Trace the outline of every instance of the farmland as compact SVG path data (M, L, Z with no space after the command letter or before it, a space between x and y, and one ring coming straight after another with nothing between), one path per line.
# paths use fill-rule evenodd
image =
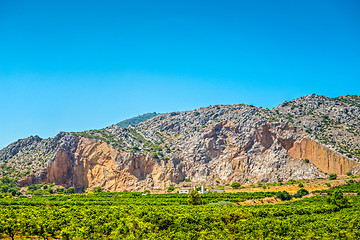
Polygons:
M314 196L295 201L284 201L280 203L261 205L236 205L248 199L259 199L277 196L277 192L247 192L208 194L201 195L202 204L198 205L188 205L186 194L166 194L116 193L104 192L85 194L58 194L27 197L23 196L14 198L8 197L0 199L0 233L2 238L17 239L35 238L52 239L201 239L352 239L358 239L360 235L360 197L357 193L360 189L360 184L355 182L340 187L321 191ZM328 201L335 196L334 192L343 193L339 201Z

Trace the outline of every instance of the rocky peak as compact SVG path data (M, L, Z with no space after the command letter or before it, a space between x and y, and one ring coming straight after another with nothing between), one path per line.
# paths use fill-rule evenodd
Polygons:
M61 132L52 139L35 140L21 147L11 155L6 155L7 150L0 150L0 157L8 162L1 165L7 169L11 166L14 170L4 173L20 178L28 176L22 183L46 181L79 188L85 186L90 189L99 186L111 190L136 190L148 188L155 189L182 183L186 178L197 182L212 183L217 179L223 183L267 181L321 177L330 172L343 174L347 171L359 171L360 154L359 150L360 138L359 120L360 112L360 101L358 96L345 96L336 98L314 95L308 95L282 104L271 110L244 104L226 105L216 105L189 111L160 114L134 125L129 125L125 128L115 125L103 129L72 133ZM310 163L305 163L304 158L309 159Z

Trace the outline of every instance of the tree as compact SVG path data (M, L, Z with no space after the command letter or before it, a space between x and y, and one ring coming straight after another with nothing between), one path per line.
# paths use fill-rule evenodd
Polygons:
M171 192L175 190L175 187L173 186L169 186L167 190L167 192Z
M196 205L198 205L202 203L201 197L199 193L195 190L191 190L188 197L188 200L187 200L189 204Z
M337 175L333 173L332 173L330 174L329 175L329 180L333 180L337 179Z
M73 187L69 187L69 188L64 190L64 193L67 194L71 194L75 193L75 188Z
M284 191L282 192L280 191L276 193L276 197L282 200L282 201L291 200L292 198L292 197L288 192Z
M241 186L241 184L237 182L233 182L231 185L232 188L235 189L239 189Z
M303 189L298 190L296 194L293 195L293 197L298 198L300 198L304 196L309 194L309 192L305 189L301 188Z
M334 194L329 193L327 200L328 203L331 204L338 206L340 208L344 208L349 206L350 205L348 200L347 198L343 196L343 192L341 190L337 189L332 193Z

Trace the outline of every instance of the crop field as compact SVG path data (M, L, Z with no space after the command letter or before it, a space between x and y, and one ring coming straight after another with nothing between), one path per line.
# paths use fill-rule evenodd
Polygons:
M7 239L136 239L360 239L360 197L357 193L360 189L360 183L355 182L344 186L319 192L324 196L315 196L294 201L285 201L281 203L251 206L232 204L244 201L248 199L259 199L279 194L274 192L231 193L201 194L201 205L192 205L187 202L188 194L153 194L143 195L139 193L108 193L104 192L88 194L63 194L27 197L7 197L0 199L0 237ZM336 192L341 194L336 198ZM341 193L353 193L350 195Z

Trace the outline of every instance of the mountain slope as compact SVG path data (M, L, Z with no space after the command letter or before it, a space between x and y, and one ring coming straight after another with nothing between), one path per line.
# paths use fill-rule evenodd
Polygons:
M124 128L126 128L131 125L135 125L141 122L145 121L158 115L159 115L158 113L154 112L152 113L147 113L139 116L124 120L116 124L118 126Z
M359 124L360 103L359 96L345 96L331 99L323 96L309 95L282 104L271 110L242 104L232 105L218 105L190 111L161 114L140 123L123 128L115 125L99 130L94 130L77 133L61 133L53 139L29 139L21 140L0 151L0 167L13 169L2 173L23 179L18 183L22 185L45 181L78 188L85 186L91 189L101 185L104 189L117 191L164 188L170 185L183 184L184 179L190 179L194 182L201 182L214 184L216 179L222 183L241 182L272 182L282 180L324 177L326 173L344 174L350 171L355 173L359 172L359 156L360 133ZM308 164L303 159L309 159Z

